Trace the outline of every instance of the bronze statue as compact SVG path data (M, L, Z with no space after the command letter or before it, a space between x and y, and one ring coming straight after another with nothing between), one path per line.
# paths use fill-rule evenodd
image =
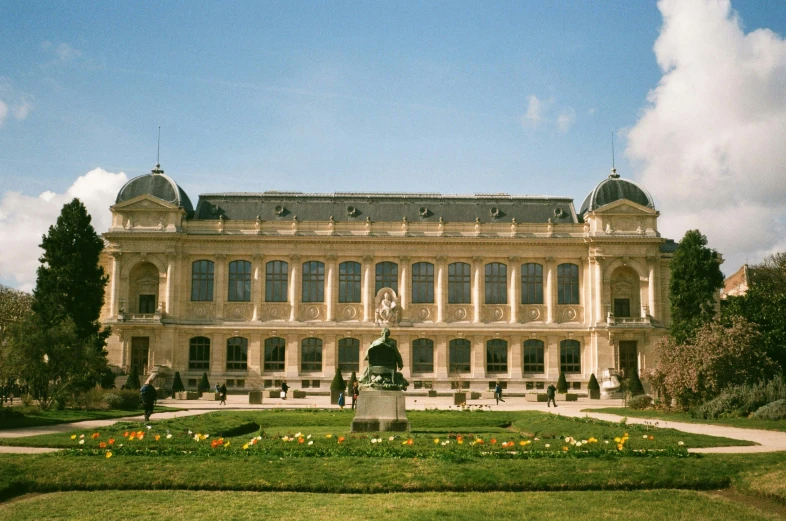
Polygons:
M384 327L381 337L375 340L369 347L364 358L368 363L367 367L360 380L360 384L365 388L384 390L407 390L408 382L398 370L403 369L403 361L398 349L388 342L390 330Z

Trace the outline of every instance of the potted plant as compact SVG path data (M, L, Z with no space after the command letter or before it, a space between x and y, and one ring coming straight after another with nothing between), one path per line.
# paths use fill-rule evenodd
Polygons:
M306 398L306 392L301 390L293 390L292 393L293 398L298 399Z
M197 390L200 395L202 399L211 399L207 394L213 395L212 399L216 399L215 398L214 393L207 393L210 389L210 384L208 380L207 374L208 373L204 372L199 383L198 382Z
M453 401L454 405L459 405L466 404L467 400L467 393L465 392L463 379L460 373L455 372L452 379L451 383L451 387L454 391L453 396Z
M249 404L262 404L263 400L262 391L255 386L249 393Z
M600 387L598 382L593 372L587 386L588 391L588 395L590 399L600 399Z
M567 393L568 389L568 386L567 381L565 375L563 371L560 371L558 380L557 385L557 393L561 393L562 394Z
M341 369L342 368L338 367L335 374L330 386L330 403L333 405L338 405L339 394L346 392L346 383L343 378L341 374Z

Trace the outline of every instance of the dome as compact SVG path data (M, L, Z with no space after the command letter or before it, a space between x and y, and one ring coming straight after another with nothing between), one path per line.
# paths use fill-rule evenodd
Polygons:
M178 206L184 209L190 217L193 213L193 207L189 198L182 188L161 170L158 164L150 173L136 177L128 181L120 190L116 199L116 203L123 202L145 194L149 195Z
M598 208L618 200L625 199L653 209L655 208L654 201L648 191L632 181L620 178L619 174L616 173L616 169L612 169L612 171L608 178L600 182L585 199L580 210L579 215L583 215L589 211L593 211Z

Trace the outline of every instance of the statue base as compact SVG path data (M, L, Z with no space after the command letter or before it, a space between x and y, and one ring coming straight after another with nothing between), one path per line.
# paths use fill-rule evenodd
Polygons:
M359 393L356 408L356 414L351 426L351 432L405 432L410 430L410 424L406 417L405 398L403 391L382 391L370 389L365 389Z

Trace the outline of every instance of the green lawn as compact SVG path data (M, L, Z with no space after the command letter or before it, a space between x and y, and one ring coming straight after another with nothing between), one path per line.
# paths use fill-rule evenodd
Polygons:
M574 521L578 519L648 521L675 519L730 521L743 519L749 521L782 519L780 514L706 493L674 490L645 491L534 493L497 492L483 493L407 493L364 495L332 494L232 492L166 491L130 491L57 493L31 497L0 506L0 517L19 521L47 519L74 519L102 521L108 519L163 519L186 520L200 519L267 520L295 520L344 521L348 519L375 519L381 521L450 519L460 521L491 519L496 521L519 520Z
M626 417L631 417L690 423L698 423L712 425L720 425L741 428L771 430L786 432L786 420L764 420L752 418L697 419L692 417L686 412L668 412L660 410L635 410L624 407L619 408L613 407L603 408L583 409L582 412L592 412L614 414Z
M100 420L142 415L143 411L141 409L134 411L113 409L101 411L97 410L66 409L62 410L55 410L41 411L37 413L5 418L0 423L0 430L7 429L52 425L90 420ZM176 411L181 409L165 407L155 407L156 412Z

